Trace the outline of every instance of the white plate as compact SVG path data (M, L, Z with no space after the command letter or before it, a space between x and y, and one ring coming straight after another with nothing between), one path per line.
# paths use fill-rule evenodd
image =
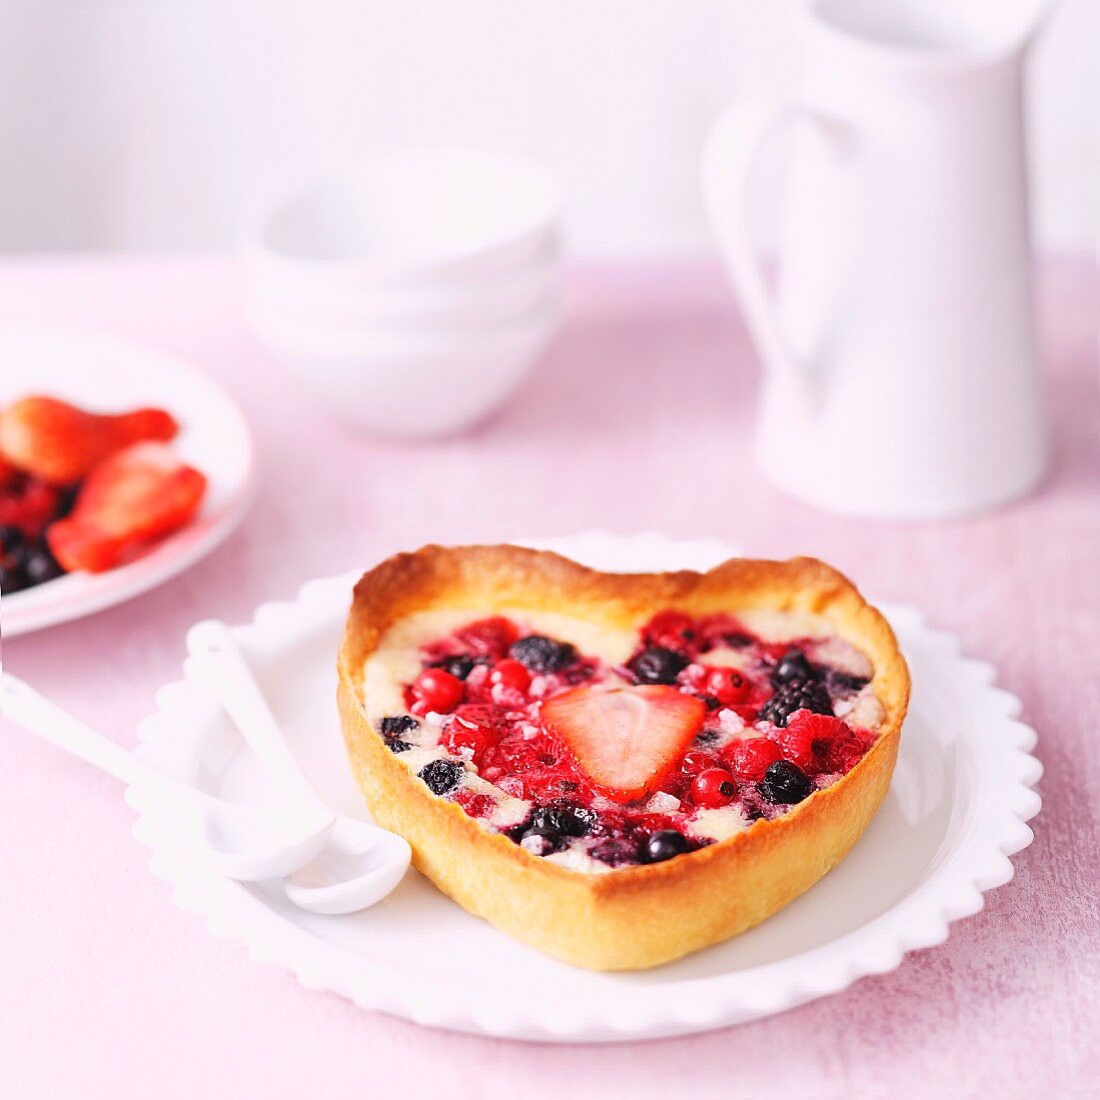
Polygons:
M322 917L296 911L273 889L218 880L192 860L185 834L145 789L131 788L126 797L141 814L134 835L153 850L151 870L175 885L173 899L181 908L204 915L212 932L242 941L256 960L291 969L307 987L339 991L359 1004L444 1028L542 1041L615 1041L699 1032L775 1013L848 986L861 976L895 969L906 951L943 942L951 921L979 911L984 891L1009 881L1014 870L1007 856L1029 845L1033 835L1024 822L1039 811L1039 798L1030 788L1042 771L1031 755L1035 732L1015 720L1019 701L994 686L991 666L960 657L955 639L927 628L912 608L887 608L912 668L914 691L895 776L883 807L849 857L814 888L764 924L726 943L645 973L601 974L578 970L537 954L462 911L414 872L377 908L351 917ZM237 635L257 668L290 743L318 787L338 810L365 817L347 766L334 706L336 655L353 577L310 582L293 602L264 605ZM274 795L253 758L223 717L187 683L175 683L158 695L159 712L142 723L143 755L211 791L243 801L270 802ZM630 570L706 567L730 555L730 548L713 542L677 543L654 535L629 539L593 534L561 540L553 546L600 567Z
M67 400L93 411L111 412L149 405L166 408L182 426L174 445L183 459L203 472L208 480L207 492L197 517L186 527L158 543L129 564L98 574L74 573L3 598L2 630L5 639L85 615L131 598L169 579L200 559L227 536L243 516L254 494L255 476L251 436L243 416L229 395L196 367L154 349L89 332L4 325L0 330L0 405L29 394L46 394Z

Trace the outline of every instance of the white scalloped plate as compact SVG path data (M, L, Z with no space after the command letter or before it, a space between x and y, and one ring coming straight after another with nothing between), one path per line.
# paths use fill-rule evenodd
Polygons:
M994 686L991 666L961 657L955 639L929 629L912 608L885 608L912 668L913 696L893 783L880 811L849 857L815 887L770 920L738 938L649 972L601 975L568 967L524 947L456 907L414 871L376 908L353 916L321 917L293 909L275 888L234 883L213 877L192 858L187 832L140 787L129 788L126 798L140 813L134 835L152 850L153 873L173 883L176 905L204 916L212 932L244 942L255 960L291 969L307 987L335 990L361 1005L438 1027L532 1040L598 1042L660 1037L703 1031L773 1014L846 987L862 976L896 969L905 952L943 942L950 922L981 910L983 892L1012 879L1010 856L1031 843L1027 822L1041 807L1031 787L1041 775L1033 730L1017 721L1018 700ZM307 583L295 601L265 605L236 634L254 663L296 754L333 806L348 814L366 816L346 763L335 711L335 659L353 577ZM271 803L275 797L254 759L227 722L190 684L168 685L158 696L159 711L141 724L142 754L212 792L242 801ZM731 548L715 542L675 542L656 535L624 539L594 533L556 541L552 547L603 568L629 571L706 567L731 555Z

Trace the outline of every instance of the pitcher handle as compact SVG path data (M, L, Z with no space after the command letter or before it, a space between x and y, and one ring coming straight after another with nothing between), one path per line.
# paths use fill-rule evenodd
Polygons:
M749 333L766 368L782 372L805 387L811 382L811 371L788 352L781 334L762 268L749 239L746 205L748 184L758 155L767 140L792 121L807 119L820 122L820 117L795 101L749 98L729 106L714 124L705 143L702 160L702 203L723 253L729 276L739 300Z

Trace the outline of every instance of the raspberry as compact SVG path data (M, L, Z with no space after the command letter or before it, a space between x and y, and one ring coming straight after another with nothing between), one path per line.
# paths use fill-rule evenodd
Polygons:
M856 732L850 730L842 736L826 740L816 740L814 745L822 770L827 773L838 773L845 774L853 768L862 758L869 746L866 740Z
M763 780L767 768L782 757L779 747L767 738L760 737L731 743L722 755L734 775L739 779L746 782L759 782Z
M814 736L812 730L793 719L787 728L778 730L774 740L782 755L787 760L796 764L804 771L812 772L818 770L814 750Z
M498 658L506 655L510 647L519 636L519 628L510 620L501 616L495 616L473 622L455 631L455 637L475 654Z
M863 742L843 721L832 716L802 711L792 716L787 727L777 735L776 741L784 751L784 756L809 772L841 772L849 769L864 751Z
M470 816L476 818L484 818L490 816L496 807L496 801L487 794L473 791L468 788L464 788L459 790L454 799L466 812Z
M669 610L657 613L643 628L642 635L647 646L667 649L680 652L685 652L691 649L695 640L694 622L691 617L681 612Z

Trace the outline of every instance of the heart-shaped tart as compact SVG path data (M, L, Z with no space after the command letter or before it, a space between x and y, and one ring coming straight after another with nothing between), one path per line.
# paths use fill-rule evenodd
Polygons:
M358 582L339 658L339 709L353 773L377 822L409 839L417 868L462 906L525 943L568 962L595 969L648 968L735 935L762 921L807 889L845 856L875 814L890 781L909 692L909 675L889 625L841 574L813 558L780 562L733 559L706 573L602 574L557 555L509 546L431 547L385 560Z

